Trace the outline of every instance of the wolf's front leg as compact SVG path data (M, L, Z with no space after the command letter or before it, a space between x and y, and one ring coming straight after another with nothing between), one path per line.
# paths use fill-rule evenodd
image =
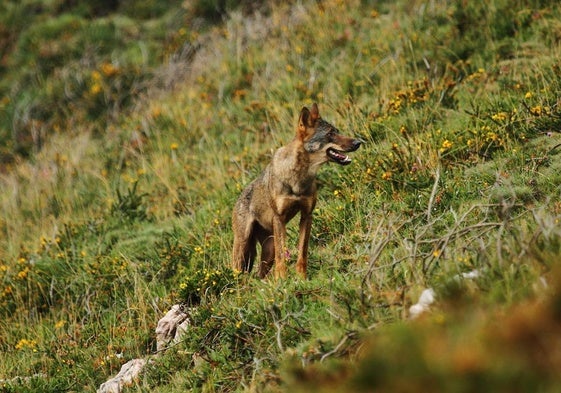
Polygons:
M286 234L286 225L284 217L279 216L275 215L273 219L273 228L275 259L274 274L276 279L282 278L286 278L287 273L286 260L286 255L287 251L286 242L287 235Z
M306 214L302 213L300 221L299 230L298 257L296 265L296 269L303 279L306 279L309 240L311 231L312 217L312 213Z

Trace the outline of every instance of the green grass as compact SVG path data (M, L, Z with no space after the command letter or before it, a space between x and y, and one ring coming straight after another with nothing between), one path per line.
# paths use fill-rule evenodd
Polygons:
M0 52L0 186L0 390L8 392L94 391L129 359L154 355L156 322L178 301L191 304L192 326L184 340L155 358L130 391L172 392L181 391L341 391L352 385L356 391L477 391L555 391L558 384L558 261L561 254L559 132L561 7L554 1L491 1L486 7L464 2L334 2L268 5L261 13L252 16L250 2L226 14L229 2L198 2L188 9L172 2L166 9L148 0L135 9L123 3L113 10L80 3L66 10L57 2L30 1L0 6L0 37L11 38ZM240 191L265 167L275 149L291 140L300 108L317 101L322 115L345 133L366 140L349 166L326 165L319 174L319 199L313 222L308 281L299 280L290 265L287 281L259 280L253 275L235 275L229 270L232 238L229 214ZM432 311L416 322L408 320L408 310L427 286L438 294ZM291 266L296 254L297 225L289 226ZM476 279L462 279L462 273L478 271ZM33 23L18 22L26 14Z

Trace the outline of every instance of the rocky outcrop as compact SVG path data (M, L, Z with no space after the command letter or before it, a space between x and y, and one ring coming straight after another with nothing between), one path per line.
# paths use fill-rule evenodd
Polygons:
M191 321L181 305L174 305L158 323L155 332L156 334L157 350L156 354L151 356L156 356L164 351L172 345L180 341L182 336L186 333ZM150 355L149 357L140 359L134 359L124 364L118 374L114 377L102 384L97 391L97 393L120 393L123 387L132 385L138 380L140 375L144 368L150 361Z
M99 393L120 393L122 388L122 387L131 385L136 380L147 363L147 359L134 359L122 365L120 372L114 377L102 384L97 391Z
M186 332L190 324L188 316L180 305L174 305L162 319L160 319L155 330L157 343L157 352L159 353L169 347L169 345L177 343Z

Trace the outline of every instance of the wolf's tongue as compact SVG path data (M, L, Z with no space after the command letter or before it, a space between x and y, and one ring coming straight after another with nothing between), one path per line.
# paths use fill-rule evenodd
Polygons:
M346 162L352 160L349 157L349 156L343 154L337 153L335 153L335 156L338 161L342 162Z
M343 160L345 157L345 155L335 152L332 152L332 154L335 158L339 160Z
M329 156L332 158L337 162L341 164L347 164L351 162L351 159L346 155L338 152L332 149L329 149L328 152Z

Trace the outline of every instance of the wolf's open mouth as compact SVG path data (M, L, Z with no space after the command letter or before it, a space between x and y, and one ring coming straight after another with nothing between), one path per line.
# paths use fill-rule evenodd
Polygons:
M345 165L350 164L352 160L351 161L350 157L332 148L328 148L326 153L329 158L333 161L339 163L337 164Z

